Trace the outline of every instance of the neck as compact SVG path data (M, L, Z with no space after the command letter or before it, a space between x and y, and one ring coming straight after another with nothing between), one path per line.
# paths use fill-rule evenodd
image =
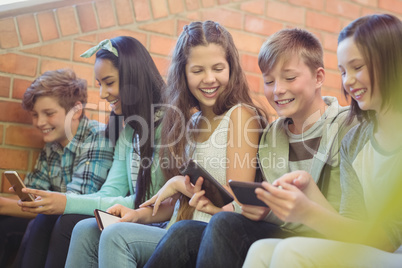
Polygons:
M377 127L374 136L375 139L381 148L389 152L393 152L397 149L402 147L402 142L400 139L400 134L402 130L402 116L400 113L390 110L385 112L384 111L380 111L376 113Z
M327 105L320 97L320 101L319 105L315 106L316 108L311 111L313 111L312 113L308 113L307 116L299 117L294 117L292 118L293 124L289 125L289 129L292 133L297 134L301 134L305 132L309 129L318 121L325 111L327 107Z

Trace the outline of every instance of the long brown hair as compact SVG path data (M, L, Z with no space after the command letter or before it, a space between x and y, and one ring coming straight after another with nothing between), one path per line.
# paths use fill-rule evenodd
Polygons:
M234 43L231 35L224 27L217 23L212 21L206 21L204 22L193 22L188 25L184 26L183 30L179 37L172 56L172 61L168 72L167 83L167 88L162 95L164 102L170 105L165 111L164 117L162 123L162 143L165 147L161 149L161 157L169 163L163 170L166 178L171 178L179 174L178 168L188 161L189 155L186 151L186 146L190 141L184 133L189 133L188 128L195 128L194 124L188 124L194 111L200 110L199 102L197 100L188 89L185 69L190 52L193 47L200 46L206 46L212 43L221 46L225 51L230 70L228 83L225 89L219 96L213 108L215 115L221 115L237 104L242 103L255 107L249 94L249 89L245 75L240 65L239 55ZM178 220L185 219L191 219L194 209L188 206L188 197L182 196L179 211ZM264 113L256 108L260 115ZM191 140L195 137L189 137ZM177 114L179 110L181 114Z
M347 38L352 37L364 59L368 70L371 82L371 89L374 85L378 85L382 99L381 109L393 109L402 112L401 104L402 98L402 77L401 73L402 67L402 21L393 15L385 14L370 15L359 18L353 21L340 32L338 39L338 44ZM364 111L360 109L357 102L352 97L351 106L351 110L349 116L349 122L356 116L360 121L366 119L370 120L374 118L373 111ZM348 94L342 84L342 87L346 97Z

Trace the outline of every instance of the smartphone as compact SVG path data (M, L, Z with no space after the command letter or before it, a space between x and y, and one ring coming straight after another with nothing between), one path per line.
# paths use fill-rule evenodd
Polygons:
M103 229L112 224L118 222L118 221L120 218L120 217L113 215L105 211L100 210L95 208L94 213L99 229L102 231L103 231Z
M240 203L248 205L261 206L268 207L264 202L257 198L255 191L256 188L263 188L260 182L244 182L229 180L229 184L237 199Z
M20 190L22 190L22 188L26 188L22 180L16 171L5 171L4 173L6 177L10 183L14 190L22 201L34 201L35 199L33 195L29 193L24 193Z
M234 199L232 195L215 179L202 167L198 164L194 161L196 160L190 159L188 163L180 168L179 170L182 175L189 175L191 183L195 184L199 177L203 177L204 181L202 186L202 190L205 190L205 196L217 207L222 207L227 204L232 202Z

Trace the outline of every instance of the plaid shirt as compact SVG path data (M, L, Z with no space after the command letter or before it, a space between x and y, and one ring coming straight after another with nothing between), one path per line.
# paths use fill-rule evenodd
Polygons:
M105 181L113 160L113 148L110 141L103 135L104 125L96 121L83 117L80 122L76 135L72 139L64 149L60 144L55 142L46 144L40 155L33 171L26 176L25 183L28 187L36 189L83 194L87 194L97 192Z

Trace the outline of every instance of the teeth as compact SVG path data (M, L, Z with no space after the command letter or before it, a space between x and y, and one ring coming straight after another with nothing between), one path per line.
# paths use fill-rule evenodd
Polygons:
M51 132L53 129L46 129L41 131L46 134L47 133Z
M364 89L360 89L362 90L359 90L355 92L354 93L355 96L357 97L361 95L365 92L367 91Z
M292 101L294 99L287 99L289 100L277 101L278 104L283 105L288 103Z
M200 89L201 91L205 93L210 94L215 93L213 92L217 91L218 87L211 89Z
M114 100L109 102L110 104L114 104L118 102L119 100L120 99L116 99Z

